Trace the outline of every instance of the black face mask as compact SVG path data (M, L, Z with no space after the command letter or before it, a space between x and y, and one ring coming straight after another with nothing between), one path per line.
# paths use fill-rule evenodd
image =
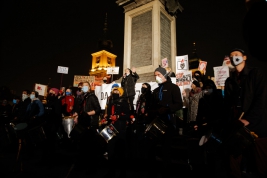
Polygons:
M142 87L141 89L141 93L145 93L147 90L147 88Z
M78 91L81 92L81 88L78 88Z
M115 93L112 94L113 99L118 99L119 98L119 94Z

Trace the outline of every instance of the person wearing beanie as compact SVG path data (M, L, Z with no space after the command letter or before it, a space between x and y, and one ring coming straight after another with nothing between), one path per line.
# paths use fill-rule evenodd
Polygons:
M50 91L50 93L52 93L56 95L57 96L59 92L59 89L55 88L51 88Z
M119 169L119 177L127 177L126 174L127 165L125 164L126 158L127 145L126 142L126 128L128 123L129 125L130 121L130 109L127 100L123 96L124 92L125 92L122 87L114 87L112 90L110 98L108 104L107 102L106 113L107 117L105 119L107 123L107 126L109 126L113 127L118 131L114 137L109 140L108 141L107 149L108 155L108 173L103 177L114 178L116 174L116 169Z
M136 92L135 91L135 85L138 79L139 79L139 75L136 72L136 71L135 67L132 67L132 69L127 68L125 69L125 73L122 78L121 85L124 90L124 94L123 97L127 98L129 104L131 109L131 113L134 114L134 107L133 103Z
M172 83L171 78L167 74L165 68L159 67L154 70L155 79L159 86L155 89L153 91L151 99L150 108L148 112L148 116L150 117L151 123L156 122L164 122L167 127L164 135L162 135L162 140L158 140L159 139L153 137L153 134L149 134L149 130L147 133L147 138L152 137L153 141L147 140L148 148L149 146L148 153L151 166L157 161L154 160L155 156L153 154L157 147L156 146L158 141L162 142L162 147L163 153L162 151L163 163L163 177L170 177L170 171L169 169L171 165L171 156L167 150L171 149L172 142L172 138L176 131L175 126L174 128L175 123L175 119L174 115L176 111L182 109L183 105L180 88L176 85ZM149 175L156 177L154 168L157 167L156 165L151 167L149 171Z
M260 68L250 66L247 62L248 58L244 50L239 48L234 48L228 53L232 64L236 69L230 73L230 77L226 78L224 91L225 97L225 113L225 119L230 120L229 126L234 122L238 122L245 127L256 134L258 138L255 141L251 146L247 146L238 144L232 144L231 150L238 150L238 152L229 152L229 160L231 161L231 165L229 174L241 175L241 159L245 157L251 165L255 165L255 173L263 177L267 177L267 143L267 106L267 79L265 71ZM251 150L252 146L258 148L262 150L256 149L253 151ZM240 143L240 140L233 140L233 143ZM248 169L254 168L247 164ZM237 149L242 147L244 149ZM235 136L231 138L236 138Z

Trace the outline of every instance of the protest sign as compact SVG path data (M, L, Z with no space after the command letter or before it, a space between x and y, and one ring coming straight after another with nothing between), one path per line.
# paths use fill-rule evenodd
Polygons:
M188 59L188 55L184 55L182 56L176 56L176 73L178 73L180 71L185 71L189 70Z
M168 67L168 62L167 58L165 58L161 60L161 64L163 65L160 65L164 68Z
M225 81L229 76L229 67L227 66L220 66L218 67L213 67L214 71L214 75L215 81L216 86L225 86Z
M95 81L95 76L88 76L74 75L74 79L73 84L74 87L78 87L78 84L81 82L90 82L88 83L93 84Z
M46 96L47 94L47 85L37 84L35 84L34 90L38 92L40 96Z
M68 67L58 66L57 73L68 74Z

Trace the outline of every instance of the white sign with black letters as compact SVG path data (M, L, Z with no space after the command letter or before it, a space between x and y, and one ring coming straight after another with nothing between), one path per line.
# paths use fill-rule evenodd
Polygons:
M68 67L58 66L57 73L68 74Z

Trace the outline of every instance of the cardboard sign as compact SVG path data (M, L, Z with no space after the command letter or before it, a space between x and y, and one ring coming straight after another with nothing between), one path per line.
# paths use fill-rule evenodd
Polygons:
M89 82L90 84L95 82L95 76L88 76L74 75L74 79L73 84L74 87L78 87L78 84L81 82Z

